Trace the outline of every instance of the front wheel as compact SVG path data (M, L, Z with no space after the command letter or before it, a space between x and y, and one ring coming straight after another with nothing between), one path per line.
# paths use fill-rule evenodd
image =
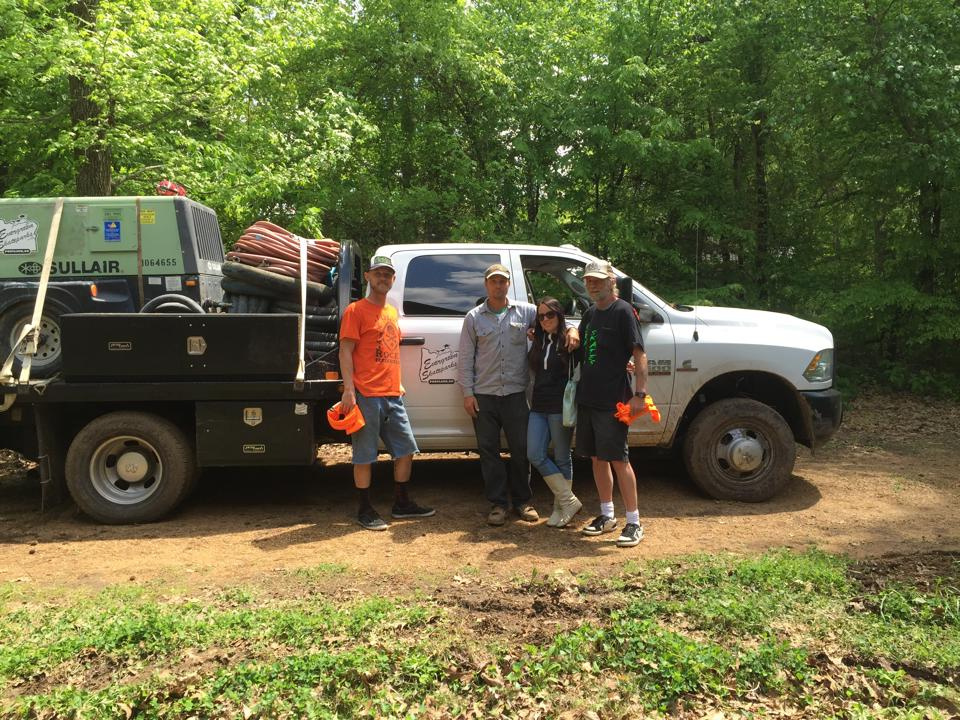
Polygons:
M164 418L147 413L122 411L101 416L87 424L75 437L68 451L66 461L66 481L71 495L83 512L102 523L116 524L156 521L169 513L186 497L193 485L197 469L192 445L183 433L172 423Z
M765 501L777 494L790 480L796 456L796 446L791 429L782 416L769 406L754 400L743 398L732 398L718 401L707 407L695 418L684 442L683 453L687 471L696 484L712 498L750 502Z

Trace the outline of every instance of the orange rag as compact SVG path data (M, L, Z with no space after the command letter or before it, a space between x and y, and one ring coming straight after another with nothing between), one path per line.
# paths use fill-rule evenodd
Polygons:
M661 418L660 411L654 403L651 395L647 394L645 397L644 407L639 414L631 416L629 404L625 403L617 403L617 409L615 415L618 420L628 425L633 422L636 418L649 411L652 421L659 424Z

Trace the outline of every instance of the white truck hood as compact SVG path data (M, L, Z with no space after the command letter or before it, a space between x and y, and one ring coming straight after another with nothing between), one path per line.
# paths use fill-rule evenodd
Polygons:
M786 314L764 311L734 308L697 306L692 313L684 313L686 320L718 331L722 329L723 342L731 342L801 348L815 352L833 347L833 338L829 330L824 326ZM717 334L710 332L716 342L722 340Z

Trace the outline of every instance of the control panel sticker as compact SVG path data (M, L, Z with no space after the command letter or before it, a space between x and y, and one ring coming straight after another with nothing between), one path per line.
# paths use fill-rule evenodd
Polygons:
M0 251L6 255L26 255L35 253L37 249L38 224L24 215L11 220L0 219Z
M104 223L104 240L107 242L119 242L121 239L121 224L119 220L106 220Z
M167 291L180 291L182 288L181 278L178 276L166 276L164 279L165 283L165 287Z
M419 377L421 383L434 384L454 384L456 380L458 359L458 349L454 349L451 345L447 344L436 350L421 347L421 357Z
M140 223L143 225L152 225L156 224L156 211L151 209L152 210L141 210L140 217Z

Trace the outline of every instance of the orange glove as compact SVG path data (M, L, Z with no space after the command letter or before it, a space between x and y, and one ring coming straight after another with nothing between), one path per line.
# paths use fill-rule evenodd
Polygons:
M649 411L652 421L659 424L661 417L660 411L654 403L651 395L647 394L645 397L645 402L643 410L637 416L631 416L629 404L621 403L617 403L617 410L615 414L618 420L628 425L632 423L636 418Z

